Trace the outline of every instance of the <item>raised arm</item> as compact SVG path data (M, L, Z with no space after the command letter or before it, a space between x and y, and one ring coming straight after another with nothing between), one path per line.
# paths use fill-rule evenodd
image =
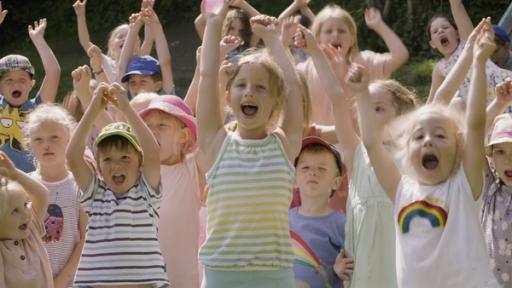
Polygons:
M367 26L371 29L375 31L384 41L389 50L390 53L387 60L384 65L384 75L390 75L403 64L406 63L409 57L409 54L407 49L401 40L396 34L382 19L381 15L379 10L375 8L370 8L365 11L365 21Z
M121 83L121 79L126 72L127 67L128 63L135 53L133 49L140 30L143 24L142 16L138 13L135 13L130 16L129 21L129 31L121 52L119 59L118 75L118 79L116 79L116 82Z
M486 113L486 121L485 136L489 133L495 118L500 114L505 112L507 107L509 107L512 103L512 79L508 79L503 82L498 84L495 89L496 94L496 98L488 105Z
M468 38L465 46L460 56L457 61L435 93L433 102L445 105L449 104L463 82L468 72L472 62L473 52L473 47L477 36L482 28L484 24L484 19L479 24L472 32Z
M132 128L136 134L143 152L144 158L142 169L142 172L148 183L155 191L159 191L160 181L160 165L159 146L151 131L138 115L129 103L127 92L122 86L117 83L113 83L109 89L109 100L117 109L123 113Z
M2 4L0 0L0 24L4 21L6 16L8 12L8 10L3 10L2 8Z
M167 94L171 94L174 88L174 84L171 63L171 56L165 35L161 24L158 17L152 8L149 7L142 11L143 20L150 28L155 37L156 48L158 60L161 68L162 84L162 88Z
M223 6L219 14L204 14L207 18L207 22L202 45L200 61L200 74L196 115L198 130L198 145L200 150L205 156L203 160L198 163L202 171L208 171L215 160L223 141L227 134L223 126L223 120L220 111L220 104L218 92L218 83L219 77L218 73L220 64L219 60L219 43L221 39L221 31L224 18L227 12L228 7L231 1L225 1Z
M151 29L148 25L144 25L144 40L141 46L140 51L140 55L150 55L152 50L153 44L154 40L155 42L155 37ZM141 11L142 11L147 8L151 7L151 9L154 9L154 4L155 0L143 0L141 4Z
M107 100L103 96L108 93L109 86L105 83L100 83L94 93L93 98L89 106L88 105L72 136L66 150L66 156L67 164L81 190L85 192L91 180L93 173L89 168L83 156L84 154L87 139L94 121L99 114L104 110L107 104Z
M279 127L284 133L283 142L289 158L292 162L299 153L303 136L303 124L304 118L302 100L302 92L300 89L301 85L296 71L294 65L291 61L287 51L281 42L277 29L277 19L273 17L262 15L251 18L251 26L254 34L263 39L266 47L276 63L282 70L284 78L285 88L285 98L282 116L280 120Z
M487 91L486 62L495 49L493 29L489 17L485 22L484 26L478 35L474 48L473 55L472 73L468 96L468 103L466 113L466 123L467 123L464 147L463 160L463 166L475 200L479 198L482 190L483 180L483 171L486 162L484 145L485 133L485 122L486 112L485 110Z
M35 46L42 61L45 74L45 76L41 84L39 92L43 103L54 102L56 97L57 92L60 79L61 69L56 57L51 49L48 45L44 37L45 30L47 26L47 20L44 18L34 22L34 26L30 25L28 27L29 35L34 45Z
M240 9L247 13L250 19L251 18L260 15L260 12L257 10L246 1L244 0L233 0L232 4L231 5ZM250 43L247 43L252 47L256 47L258 43L260 38L258 37L253 33L251 37Z
M368 78L366 69L361 66L354 64L348 73L348 79L347 83L354 93L357 100L361 133L361 137L367 151L369 158L379 182L386 192L392 202L394 202L396 192L401 176L400 172L394 161L384 147L383 143L382 134L384 130L384 125L376 118L376 114L373 111L373 106L370 100L368 86Z
M3 151L0 151L0 175L10 180L18 182L23 188L29 196L31 198L33 211L34 211L36 216L42 221L47 212L48 198L48 192L47 188L38 181L31 177L29 175L18 169L17 169L9 158Z
M87 52L89 48L91 43L90 41L90 37L87 25L86 16L86 8L87 0L77 0L73 5L74 10L77 18L77 22L78 34L79 41L85 52Z
M297 11L301 11L302 12L303 7L308 7L309 0L293 0L293 2L279 15L278 19L280 23L285 19L294 15Z
M463 4L463 0L450 0L450 6L452 15L457 26L458 34L459 32L460 41L465 42L473 29L473 25L469 16Z
M351 106L345 94L346 94L332 68L324 54L318 45L311 31L301 27L301 31L305 38L306 47L306 51L311 57L325 91L333 105L334 115L336 135L341 146L342 154L344 158L344 163L349 170L356 147L361 142L354 128L354 124L351 115L352 115ZM331 54L337 51L330 51ZM332 47L326 49L336 49Z
M98 83L106 83L108 84L112 81L110 80L105 72L102 67L102 53L99 47L91 43L91 44L88 50L87 49L87 54L90 60L90 66L92 70L93 71L91 71Z

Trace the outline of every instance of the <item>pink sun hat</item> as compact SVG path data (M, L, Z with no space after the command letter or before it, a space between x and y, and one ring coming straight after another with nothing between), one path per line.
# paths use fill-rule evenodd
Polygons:
M489 135L488 142L486 146L486 153L489 157L492 153L492 146L497 144L506 143L512 143L512 114L508 113L504 113L496 117L493 124L493 128L491 134Z
M186 125L190 129L192 137L193 146L195 147L197 140L197 127L196 120L191 109L180 97L172 95L161 95L151 101L148 107L139 112L139 117L144 118L150 111L158 110L171 115L175 117Z

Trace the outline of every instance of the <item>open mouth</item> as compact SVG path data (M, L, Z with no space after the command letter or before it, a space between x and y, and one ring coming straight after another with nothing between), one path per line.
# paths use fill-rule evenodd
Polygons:
M441 45L444 47L448 46L449 42L448 38L444 37L443 36L440 40Z
M339 49L343 46L342 45L337 43L332 43L331 46L338 50Z
M24 231L28 228L28 224L26 223L21 225L18 227L18 228L23 231Z
M42 156L52 156L56 154L52 152L46 152L42 154L44 155Z
M512 170L505 170L504 173L506 177L512 178Z
M439 160L438 159L435 155L431 154L425 154L422 158L422 165L425 169L429 170L433 170L437 168L439 164Z
M22 91L16 90L12 92L12 96L13 98L17 98L21 97L22 93L20 92Z
M119 175L113 175L112 177L112 181L117 185L122 185L124 182L126 178L126 176L121 174Z
M247 116L253 116L257 113L258 109L258 106L251 104L242 104L241 106L241 110L244 115Z

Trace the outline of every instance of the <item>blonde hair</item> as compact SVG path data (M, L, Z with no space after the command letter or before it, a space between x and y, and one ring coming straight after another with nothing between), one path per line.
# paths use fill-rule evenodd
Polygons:
M448 120L456 127L456 135L464 135L466 127L465 128L464 115L459 110L448 107L450 106L435 104L429 104L421 107L396 119L389 127L392 135L392 139L396 139L392 147L395 158L401 169L402 173L410 174L414 172L412 168L411 160L409 156L409 145L413 134L413 130L420 116L426 114L432 114L439 115ZM457 140L457 156L460 157L463 153L464 141L464 137L455 137ZM456 171L457 167L453 167L452 172Z
M307 135L310 129L312 113L311 99L310 97L308 85L307 80L304 74L298 70L297 71L300 85L300 89L303 107L303 120L304 124L303 131L303 135Z
M250 17L246 12L241 9L236 8L234 9L230 9L227 14L223 23L222 32L222 36L226 36L229 28L235 20L239 20L242 25L243 25L243 29L240 36L243 42L241 46L249 46L251 41L252 33L250 22Z
M18 182L9 180L7 178L1 177L0 178L0 183L1 181L0 188L0 218L4 218L7 214L9 211L9 196L16 192L21 192L26 193L24 188Z
M55 122L60 124L67 128L70 135L76 125L76 122L72 115L64 108L53 103L46 103L40 105L33 111L29 114L26 126L25 127L26 136L30 137L31 132L44 122L49 121Z
M354 40L354 44L349 48L348 53L348 58L351 63L359 51L357 37L357 26L353 18L348 11L335 4L331 4L324 7L316 16L311 28L313 34L318 41L320 33L323 24L329 19L334 19L338 20L342 22L346 25Z
M152 92L145 92L137 94L134 98L133 97L130 101L130 106L138 113L147 108L152 100L159 97L160 96L156 93Z
M386 91L391 94L392 98L392 104L395 109L397 116L405 114L414 110L418 103L417 97L415 93L405 87L399 82L391 79L385 80L378 80L371 83L370 86L382 89Z
M284 103L285 99L284 95L286 87L285 86L283 73L281 69L268 53L266 49L253 50L248 53L240 58L233 74L226 85L228 91L229 91L235 79L243 66L247 64L254 64L259 65L269 74L269 90L272 96L274 96L276 100L276 105L270 117L268 126L269 130L273 130L279 119Z
M111 58L117 61L119 59L120 55L120 50L119 52L115 51L114 46L115 39L118 33L119 33L123 30L125 30L129 31L129 25L125 23L123 23L113 29L109 34L108 42L107 46L108 50L107 51L107 55ZM138 53L138 51L140 44L140 39L137 35L136 46L136 50L134 51L134 55Z

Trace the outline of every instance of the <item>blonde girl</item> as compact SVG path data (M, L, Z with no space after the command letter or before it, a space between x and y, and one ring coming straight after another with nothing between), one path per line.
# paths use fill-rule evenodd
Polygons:
M470 93L465 119L458 118L452 109L438 105L426 105L397 123L404 125L399 143L401 173L384 147L381 134L374 131L382 131L383 127L372 110L368 89L368 77L363 68L357 66L349 72L349 85L356 95L361 125L361 137L378 180L389 197L394 203L394 216L396 239L397 282L399 287L499 287L490 268L478 217L475 202L480 195L483 182L483 169L485 164L484 141L485 117L485 63L494 49L492 27L488 18L484 27L478 36L474 49Z
M291 198L294 170L291 162L300 151L303 126L302 106L298 79L292 63L278 37L275 17L261 16L251 19L252 31L261 37L273 58L261 51L241 58L232 78L228 82L227 97L237 123L236 131L228 132L224 127L219 107L218 87L219 49L222 22L231 1L226 1L218 15L208 14L201 55L199 91L197 106L198 140L199 149L205 156L200 166L208 175L207 179L209 187L207 240L200 250L199 257L205 266L206 287L293 287L292 260L293 256L288 227L288 208ZM270 130L275 119L280 119L280 111L286 114L275 129Z
M0 154L0 233L0 287L10 288L25 287L41 288L54 287L51 269L47 254L43 246L42 238L45 233L43 221L48 201L48 191L43 185L15 167L3 150Z
M384 41L389 49L388 53L376 53L368 50L362 51L359 50L357 39L357 27L350 13L336 5L328 5L321 10L316 17L312 27L312 31L319 46L333 46L342 66L350 65L350 63L357 63L366 66L370 72L370 81L389 78L392 73L408 60L408 51L400 39L385 23L382 19L379 11L375 8L371 8L365 11L365 20L368 27L376 32ZM325 125L332 125L334 122L331 104L325 91L320 82L318 74L311 59L299 64L296 68L305 73L309 86L310 96L314 102L312 118L313 123ZM335 70L340 80L344 77L343 73L343 69Z
M49 203L45 219L46 234L43 238L50 262L56 287L68 287L72 284L84 243L87 223L87 215L81 207L79 202L80 192L72 174L67 170L64 152L76 123L70 114L63 108L54 104L42 104L30 114L25 129L29 146L35 159L36 170L29 175L43 184L49 191Z

